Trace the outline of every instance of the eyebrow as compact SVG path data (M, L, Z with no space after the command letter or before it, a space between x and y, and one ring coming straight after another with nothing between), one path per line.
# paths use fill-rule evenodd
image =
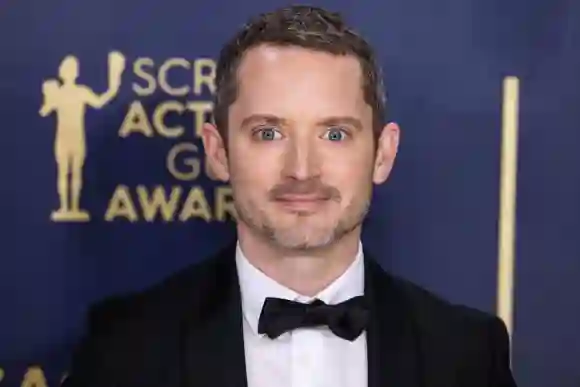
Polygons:
M243 128L254 123L258 123L276 126L277 125L287 125L289 121L282 118L273 115L263 114L253 114L243 119L240 126Z
M337 126L344 125L351 126L358 130L362 130L363 126L362 122L358 119L350 116L334 116L332 117L328 117L324 119L317 123L318 125L325 126Z
M274 115L262 114L253 114L243 119L241 123L242 128L254 123L258 123L275 126L282 125L289 125L289 120ZM332 117L327 117L315 123L319 126L335 126L346 125L351 126L358 130L363 130L363 123L357 118L349 116L330 116Z

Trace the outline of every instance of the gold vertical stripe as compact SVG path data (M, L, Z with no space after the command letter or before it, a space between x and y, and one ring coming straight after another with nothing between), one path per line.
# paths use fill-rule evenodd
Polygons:
M517 172L518 156L518 125L519 103L519 79L515 77L505 77L503 84L501 166L500 199L498 253L497 314L505 322L511 339L513 332L513 305L515 253L515 229Z

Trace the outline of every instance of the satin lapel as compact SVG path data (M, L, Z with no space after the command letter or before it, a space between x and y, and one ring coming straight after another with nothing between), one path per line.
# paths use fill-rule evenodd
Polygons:
M422 379L423 377L418 348L418 338L414 332L412 317L408 310L407 302L401 292L395 285L392 278L375 262L365 254L365 292L369 299L371 307L371 318L367 333L368 363L368 373L369 387L423 387Z
M189 317L183 332L184 340L183 357L184 382L183 387L247 387L244 347L243 337L241 299L235 263L235 249L231 248L224 251L218 259L215 273L207 273L209 286L201 290L207 293L207 302L196 314Z

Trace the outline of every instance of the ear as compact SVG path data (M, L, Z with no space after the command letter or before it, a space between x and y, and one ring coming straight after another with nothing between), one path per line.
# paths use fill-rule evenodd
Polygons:
M206 158L206 162L209 166L209 171L218 179L225 182L229 181L229 170L225 142L216 126L210 123L205 123L202 128L202 137Z
M397 153L399 144L400 130L399 126L395 123L389 123L384 127L378 141L373 176L373 182L378 185L384 183L391 173Z

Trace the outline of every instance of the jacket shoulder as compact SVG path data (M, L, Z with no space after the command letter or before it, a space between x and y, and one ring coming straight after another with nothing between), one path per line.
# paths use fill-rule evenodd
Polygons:
M227 276L235 266L226 254L222 253L190 266L139 292L108 297L90 306L86 318L84 331L74 351L71 361L70 373L63 387L119 385L145 385L135 381L140 378L147 378L156 372L150 367L159 363L161 353L166 364L178 364L182 334L203 317L202 313L211 313L215 305L219 305L219 299L231 281Z
M449 374L454 374L458 380L473 382L473 377L477 375L482 383L486 380L492 384L500 380L507 386L514 386L509 367L510 361L509 336L504 322L498 316L470 307L453 303L420 286L399 278L394 278L395 285L406 302L408 312L411 317L412 324L419 339L419 345L424 359L429 359L425 363L429 373L434 375L447 370L454 370Z
M467 327L472 326L479 326L488 324L498 320L498 317L490 313L468 306L454 303L427 289L402 278L394 277L395 286L406 299L411 310L421 321L426 320L431 324L440 325L440 329L450 325L456 327L463 326Z
M213 256L191 265L139 291L109 296L96 302L89 306L87 319L91 329L104 329L104 327L114 327L119 328L125 325L131 327L139 323L170 321L176 319L176 313L181 313L186 309L192 311L204 309L225 291L229 284L228 279L235 267L230 246Z

